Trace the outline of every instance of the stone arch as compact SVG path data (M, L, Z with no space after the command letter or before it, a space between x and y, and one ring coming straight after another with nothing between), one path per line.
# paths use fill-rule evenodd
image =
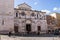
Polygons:
M32 20L27 19L26 22L26 24L31 24L32 22Z

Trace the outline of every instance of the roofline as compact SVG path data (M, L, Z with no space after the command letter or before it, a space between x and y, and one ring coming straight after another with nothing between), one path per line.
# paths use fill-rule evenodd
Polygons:
M32 11L37 12L41 12L43 11L32 10L24 10L27 11ZM20 9L14 8L14 10L22 10L24 9Z
M23 4L25 4L31 8L33 8L27 4L25 2L18 5L19 6Z

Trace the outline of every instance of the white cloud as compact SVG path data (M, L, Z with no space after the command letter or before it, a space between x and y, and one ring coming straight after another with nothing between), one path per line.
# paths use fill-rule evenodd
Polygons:
M39 3L35 2L34 1L34 5L37 5Z
M54 7L56 8L53 8L54 11L58 9L59 8Z
M51 12L48 10L41 10L42 12L46 12L48 14Z
M54 6L53 11L59 11L60 9L60 8L55 7Z

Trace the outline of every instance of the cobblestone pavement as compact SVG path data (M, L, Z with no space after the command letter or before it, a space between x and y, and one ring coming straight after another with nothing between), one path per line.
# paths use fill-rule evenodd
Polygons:
M13 36L9 37L8 35L0 35L0 40L60 40L60 37L25 37Z

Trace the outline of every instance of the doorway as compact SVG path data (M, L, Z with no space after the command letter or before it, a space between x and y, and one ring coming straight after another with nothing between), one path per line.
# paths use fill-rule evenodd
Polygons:
M41 26L38 26L38 31L41 31Z
M41 30L41 26L38 26L37 29L38 29L38 33L37 34L39 35Z
M31 24L26 24L26 29L27 33L30 33L31 29Z
M14 26L14 32L17 33L18 33L18 26Z

